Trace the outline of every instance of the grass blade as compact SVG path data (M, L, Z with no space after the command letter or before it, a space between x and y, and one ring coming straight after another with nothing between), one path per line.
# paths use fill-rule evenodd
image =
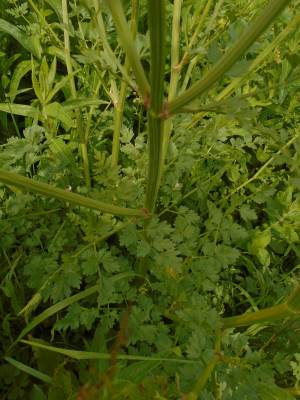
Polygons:
M94 293L98 292L99 286L95 285L84 291L61 301L50 307L46 310L33 319L21 332L15 342L14 345L18 342L28 333L35 327L48 318L57 313L63 309L76 302L87 297Z
M52 378L53 377L51 377L24 364L8 356L7 356L3 358L15 367L24 372L46 383L47 383L51 382Z
M32 320L21 332L13 345L14 345L24 337L28 333L35 327L48 318L57 313L63 309L74 303L83 299L95 293L99 290L99 285L95 285L77 294L63 300L50 307L44 311ZM111 278L112 282L116 282L119 280L130 277L134 277L138 275L133 272L124 272L116 275Z
M103 353L84 351L79 351L60 348L48 345L45 345L31 341L25 340L21 340L22 343L47 350L59 353L79 360L102 359L110 359L111 357L110 353ZM156 357L137 356L125 355L118 355L118 359L122 360L145 361L161 361L177 363L182 364L194 364L195 361L180 359L172 359Z

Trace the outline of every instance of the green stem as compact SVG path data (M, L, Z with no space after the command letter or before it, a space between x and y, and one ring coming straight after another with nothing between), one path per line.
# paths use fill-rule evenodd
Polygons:
M182 0L174 0L173 12L172 31L171 54L171 73L170 84L169 88L168 101L175 99L178 84L179 76L178 64L179 60L179 40L180 24L181 10Z
M286 392L292 396L300 396L300 388L292 387L290 388L283 388Z
M148 164L148 173L146 194L145 209L152 215L154 211L156 201L161 179L163 167L163 147L164 121L158 118L154 118L149 112L148 115L148 155L149 159Z
M252 325L259 323L266 323L290 317L294 317L300 314L300 285L294 292L284 303L268 308L259 311L248 313L233 317L223 318L222 317L221 321L223 325L222 329Z
M160 118L163 110L164 81L165 59L165 7L164 0L148 0L148 16L150 35L151 63L150 74L150 84L151 88L150 105L148 112L148 171L145 206L146 211L151 215L154 213L155 205L160 184L164 161L164 121ZM143 276L147 273L148 256L139 258L139 274ZM143 225L145 233L150 220L150 218ZM138 287L141 283L141 277L137 282ZM144 233L145 240L147 240L147 234Z
M221 332L219 329L216 331L218 338L215 343L215 354L213 359L206 367L200 377L191 393L188 395L187 400L197 400L201 391L210 377L217 364L220 360L219 353L220 355L221 349Z
M198 58L197 54L196 56L192 58L188 66L186 74L185 73L184 80L182 86L180 90L180 93L185 92L186 89L189 82L190 78L192 74L193 69L196 64Z
M275 306L258 311L247 313L232 317L220 318L220 322L223 324L222 329L225 329L238 327L252 325L259 323L267 323L282 319L299 316L300 312L300 286L298 286L292 294L288 298L285 302ZM187 322L181 317L179 317L175 314L168 311L164 311L164 316L169 319L176 322L183 324Z
M208 26L206 28L205 32L209 32L216 23L216 19L218 16L220 12L220 9L224 1L225 0L219 0L215 7L215 8L212 15L210 16Z
M171 101L168 105L167 111L169 115L176 113L184 106L203 93L212 87L216 82L220 78L228 71L253 44L277 16L288 4L290 0L272 0L250 28L248 30L236 43L221 59L220 61L216 63L214 67L189 89L175 100Z
M76 107L75 112L76 119L78 134L79 132L81 153L83 161L86 186L90 186L91 184L88 155L86 142L85 140L85 136L81 114L80 110ZM68 28L64 28L64 37L65 53L65 57L68 75L73 74L73 70L71 62L69 33L67 29ZM68 15L67 0L62 0L62 7L63 23L68 27ZM71 97L75 100L77 98L77 94L76 89L74 77L73 76L70 80Z
M205 8L202 14L197 27L189 43L188 47L192 47L203 25L211 7L213 2L213 0L208 0L206 4ZM189 53L190 52L186 51L183 56L178 66L178 69L181 69L187 58Z
M164 81L165 61L165 5L164 0L148 0L148 13L150 36L151 59L150 76L151 93L150 102L150 106L148 112L148 173L145 208L151 215L154 210L162 173L163 163L163 142L164 124L161 115L163 111Z
M252 98L262 93L265 93L270 91L276 89L286 86L295 81L300 79L300 75L293 75L285 81L269 86L263 88L255 91L246 93L242 95L233 97L229 100L230 104L227 100L212 102L205 106L195 107L185 106L179 111L182 113L193 113L205 111L212 112L226 113L227 107L230 107L231 101L235 102L252 97Z
M0 182L1 182L7 185L11 185L20 189L60 200L64 202L69 202L80 206L99 211L116 215L121 215L131 217L136 217L145 218L146 214L140 210L129 209L124 207L120 207L102 202L62 189L30 179L14 173L9 172L6 170L0 169Z
M261 64L278 45L282 43L295 27L299 24L300 20L300 14L295 16L295 17L287 26L272 42L251 64L248 68L247 72L241 77L235 78L215 99L215 101L219 101L223 99L228 97L233 91L240 87L244 80L250 76L253 73L262 68ZM192 119L191 123L188 125L187 130L193 127L202 119L205 114L201 113L195 115Z
M43 15L38 8L34 3L33 0L28 0L29 3L37 14L40 19L47 27L49 31L58 45L60 46L58 47L64 48L63 44L62 43L58 37L52 29L51 27L46 20Z
M128 86L126 81L122 81L121 86L118 103L116 105L116 110L114 130L112 150L112 165L114 166L118 165L119 152L120 142L120 131L121 131L123 115L126 96ZM138 22L139 0L133 0L132 4L131 23L130 30L134 41L136 35ZM127 73L129 73L130 66L129 61L127 56L125 62L125 66L124 68Z
M180 22L181 12L182 0L174 0L173 12L172 31L171 54L171 73L169 90L168 97L169 102L176 97L177 90L180 73L179 69L177 68L179 60L179 42ZM163 141L163 159L165 159L166 153L173 126L172 123L172 119L167 119L164 124Z
M121 41L123 47L137 82L140 95L146 105L149 100L149 94L150 90L148 81L144 70L136 50L134 44L124 13L122 5L120 0L107 0L107 2L114 20L115 25Z
M121 64L119 60L115 55L108 41L105 29L105 27L102 15L100 8L99 0L93 0L93 4L95 9L96 17L90 9L88 9L90 14L93 19L95 23L96 28L98 32L102 42L104 52L108 58L108 59L112 59L121 73L123 78L130 86L136 90L136 85L130 78L128 74ZM110 73L114 73L111 70Z

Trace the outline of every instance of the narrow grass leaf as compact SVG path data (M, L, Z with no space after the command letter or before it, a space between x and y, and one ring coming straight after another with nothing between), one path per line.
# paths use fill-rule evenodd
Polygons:
M15 342L15 345L19 341L28 333L35 327L48 318L57 313L63 309L74 303L83 299L98 291L99 287L98 285L95 285L84 291L61 301L50 307L36 317L23 329L18 337Z
M14 344L15 344L19 341L28 333L35 327L45 320L72 304L85 298L95 293L99 290L99 285L95 285L79 293L63 300L50 307L44 311L32 320L22 331L16 340ZM116 282L125 278L134 277L139 275L131 271L129 272L125 272L114 275L111 279L112 282Z
M111 359L111 353L102 353L85 351L81 351L65 349L47 345L45 345L31 341L25 340L21 340L20 342L36 347L55 352L80 360L101 359ZM195 361L179 359L172 359L156 357L137 356L125 355L118 355L118 359L123 360L148 361L160 361L177 363L182 364L194 364Z
M7 356L3 358L15 367L24 372L42 381L47 383L51 382L52 379L53 378L45 374L18 361L8 356Z
M63 109L68 111L77 108L89 106L95 106L103 104L107 105L110 102L98 99L78 98L74 100L69 100L63 103L61 103L61 105L63 108Z

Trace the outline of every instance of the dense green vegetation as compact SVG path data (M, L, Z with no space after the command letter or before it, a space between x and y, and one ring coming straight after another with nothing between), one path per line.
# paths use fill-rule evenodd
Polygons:
M0 289L1 346L0 381L0 399L67 400L175 399L228 400L291 400L300 397L300 298L299 279L300 257L300 200L299 69L300 29L299 1L273 0L69 0L0 0Z

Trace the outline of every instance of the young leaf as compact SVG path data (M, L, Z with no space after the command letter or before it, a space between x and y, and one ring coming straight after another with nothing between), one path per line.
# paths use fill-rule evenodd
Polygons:
M277 386L269 386L263 383L259 383L256 388L256 393L260 396L261 400L295 400L295 398L288 393L283 389Z
M9 34L15 38L20 44L36 57L40 58L42 50L39 42L35 41L34 41L24 33L16 26L2 19L0 19L0 30L1 30Z

